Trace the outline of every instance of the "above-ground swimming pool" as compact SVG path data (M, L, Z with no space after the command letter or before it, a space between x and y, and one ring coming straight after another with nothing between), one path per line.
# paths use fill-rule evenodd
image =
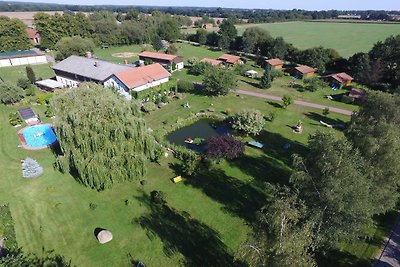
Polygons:
M36 125L27 127L21 130L19 133L23 147L27 149L39 149L46 148L56 142L57 138L52 126L53 125L47 124Z

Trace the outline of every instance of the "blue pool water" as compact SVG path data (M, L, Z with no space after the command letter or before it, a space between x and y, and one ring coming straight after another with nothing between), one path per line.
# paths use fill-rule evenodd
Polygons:
M57 138L53 129L50 125L42 124L44 125L36 125L25 128L22 133L25 139L27 145L34 148L43 147L50 145L56 142Z

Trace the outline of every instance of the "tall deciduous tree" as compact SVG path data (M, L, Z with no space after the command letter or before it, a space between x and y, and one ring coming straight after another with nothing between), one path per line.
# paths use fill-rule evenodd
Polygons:
M179 26L176 20L172 18L168 18L170 19L164 19L160 24L158 28L157 32L161 39L165 40L169 42L173 42L180 38L181 35L180 32Z
M328 249L336 246L338 241L353 241L362 231L367 226L372 222L373 209L372 206L371 196L375 194L371 189L368 167L358 151L354 149L349 141L342 137L338 137L332 132L324 133L318 132L309 138L309 153L305 158L299 157L295 157L295 164L296 172L291 176L291 181L300 193L300 198L304 200L308 211L308 217L315 222L314 232L317 243L321 250Z
M90 39L86 39L79 36L75 36L73 37L65 37L60 40L56 45L57 52L56 57L57 60L62 60L72 55L84 56L87 52L93 52L95 46L92 40Z
M291 192L288 188L284 188L276 193L274 197L275 201L267 207L263 208L259 214L255 232L249 239L240 246L237 255L238 257L243 258L249 263L251 267L265 266L280 267L286 267L297 266L304 267L317 266L313 258L312 249L314 240L312 230L313 226L312 222L305 222L306 212L306 207L303 201L298 198L296 192Z
M154 50L158 51L162 49L163 47L162 40L160 36L156 34L156 35L153 36L152 41L152 45L154 49Z
M203 88L207 94L214 95L228 95L229 91L234 89L236 85L236 77L233 71L227 69L216 67L210 67L206 69L203 81Z
M19 50L25 50L31 47L31 44L28 38L25 24L21 20L17 19L11 19L4 16L0 16L0 52L14 51Z
M142 178L146 172L146 160L153 155L154 140L147 131L145 121L138 115L136 102L129 103L120 98L110 90L98 85L89 83L80 85L80 87L54 97L51 102L56 118L56 131L59 142L64 155L58 158L59 165L62 170L76 173L76 179L81 183L96 190L102 190L122 181L138 179Z
M232 20L230 19L225 19L220 25L220 29L218 33L219 35L219 46L222 48L228 49L231 45L235 39L237 35L237 30Z
M196 41L201 44L203 45L206 44L207 40L207 36L208 32L205 29L201 28L196 30Z
M253 109L246 109L239 112L233 116L232 121L232 128L246 134L247 135L258 135L262 130L265 124L265 120L261 111Z
M244 32L242 36L243 38L243 48L245 52L250 53L254 53L260 48L261 44L267 40L272 38L269 33L265 30L259 27L248 27Z
M367 161L371 171L371 185L373 188L372 200L375 213L382 213L395 207L400 195L398 190L400 185L400 166L398 162L400 155L400 96L387 93L370 91L362 103L359 112L353 116L351 122L347 135L348 137L359 150Z

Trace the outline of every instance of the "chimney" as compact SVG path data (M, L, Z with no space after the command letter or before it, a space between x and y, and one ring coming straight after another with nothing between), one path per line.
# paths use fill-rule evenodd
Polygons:
M87 51L86 54L86 58L92 58L92 53L89 51Z
M99 62L97 61L95 61L94 64L95 67L98 67L99 66Z

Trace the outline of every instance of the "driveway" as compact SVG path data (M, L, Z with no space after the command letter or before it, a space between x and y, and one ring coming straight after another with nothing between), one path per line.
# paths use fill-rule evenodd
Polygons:
M396 224L392 230L390 235L382 252L378 259L374 262L373 266L376 267L400 267L400 215L396 223Z
M314 108L324 110L322 109L328 108L332 112L338 113L350 116L352 115L353 111L348 110L344 109L327 106L299 100L294 100L294 104L302 106ZM235 92L239 94L251 96L278 101L282 101L282 97L281 97L270 95L254 92L243 90L236 90Z

